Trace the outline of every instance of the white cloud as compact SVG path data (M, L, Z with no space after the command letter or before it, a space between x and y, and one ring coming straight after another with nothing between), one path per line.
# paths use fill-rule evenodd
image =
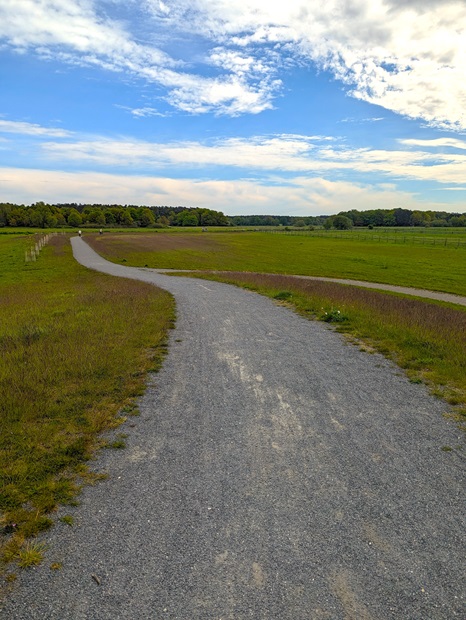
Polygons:
M256 50L257 57L265 49L279 50L282 59L312 61L327 69L351 88L354 96L404 115L425 120L435 126L466 129L464 68L466 64L466 4L461 0L422 1L396 0L327 0L323 3L310 3L303 0L290 0L281 3L264 0L172 0L166 3L171 8L172 26L183 22L183 27L222 44L226 50L240 47Z
M281 84L277 81L271 81L267 80L260 84L259 88L251 87L240 77L234 75L223 78L202 78L179 74L166 80L166 83L173 87L168 97L168 101L176 108L194 114L209 112L234 116L244 113L251 113L256 114L272 107L272 96L274 92Z
M140 108L132 108L127 106L119 105L117 103L116 107L127 111L131 113L134 117L139 118L143 118L155 116L164 117L167 115L160 112L155 108L147 106Z
M8 41L10 45L17 49L22 50L32 47L41 50L52 49L56 47L71 50L76 54L80 54L83 61L101 56L108 59L121 68L141 65L145 62L154 65L172 65L176 64L168 56L158 49L141 46L132 39L118 21L99 16L97 9L101 3L95 3L90 0L2 0L0 7L0 36Z
M455 183L464 185L466 172L466 156L440 153L433 154L426 151L408 151L356 149L337 149L328 148L320 152L321 161L326 163L327 170L338 169L345 169L349 171L357 171L365 173L382 173L397 179L407 179L423 181L431 181L441 183Z
M73 136L72 132L57 128L53 128L43 127L39 125L26 122L0 120L0 133L9 133L33 136L64 138Z
M372 117L359 119L348 117L350 118L345 118L340 121L342 123L356 123L360 124L363 123L378 122L384 120L384 117Z
M144 141L96 139L88 141L67 142L65 145L58 142L45 142L42 147L46 153L54 158L97 163L103 165L132 165L137 166L145 163L157 166L224 166L272 170L309 170L311 163L307 155L313 148L315 144L327 138L287 135L265 137L254 137L249 139L237 138L217 140L210 144L192 141L165 143L153 143Z
M304 0L273 2L266 0L147 0L142 3L119 4L119 9L127 11L128 18L120 21L107 17L113 6L101 0L2 0L0 7L0 38L17 51L33 50L43 56L70 63L96 65L110 71L125 72L141 77L165 89L167 99L174 107L190 113L212 112L218 114L258 113L271 107L281 87L281 72L292 64L315 64L330 71L347 86L355 97L412 118L419 118L439 128L466 129L466 81L463 76L466 63L466 3L461 0L330 0L321 3ZM182 41L187 58L176 58L164 51L174 39ZM190 43L200 39L206 51L189 58Z
M279 173L292 172L316 175L324 172L341 171L353 174L358 173L382 174L397 179L405 179L464 185L466 177L466 155L461 154L433 153L427 150L371 150L362 148L354 149L342 146L330 137L289 135L259 136L251 138L230 138L207 143L192 141L165 143L153 143L148 141L96 139L70 142L44 142L42 146L47 156L52 160L76 162L111 167L127 166L163 169L229 167L255 171L256 175L275 172ZM413 142L420 145L431 146L431 140ZM456 139L455 144L465 144Z
M466 150L466 141L458 139L450 138L438 138L436 139L405 139L398 141L402 144L410 146L418 146L426 148L434 147L435 148L444 148L442 147Z
M466 192L466 187L442 187L444 188L438 188L440 189L438 191L442 190L442 191L446 190L447 191L461 191Z
M159 9L162 14L168 15L170 12L170 10L168 6L166 5L160 0L159 3Z
M164 87L167 91L167 98L172 105L182 110L192 113L210 112L234 115L246 112L257 113L271 107L272 93L280 84L266 76L252 79L230 65L219 77L207 77L182 71L183 62L173 59L159 48L137 42L137 32L134 37L120 22L98 15L103 3L89 0L28 0L3 0L0 6L0 39L6 40L10 46L20 52L30 48L44 58L80 65L96 65L109 71L130 73Z
M29 204L41 200L48 202L69 202L119 204L176 205L199 206L220 210L227 214L282 214L307 215L330 214L349 209L391 208L401 205L410 209L451 211L451 205L435 201L419 202L412 194L395 191L386 186L372 186L364 187L350 182L335 182L320 178L297 177L268 187L253 181L242 180L232 181L201 181L186 179L176 179L147 176L132 176L91 172L79 173L9 168L2 168L0 172L3 200L14 203Z

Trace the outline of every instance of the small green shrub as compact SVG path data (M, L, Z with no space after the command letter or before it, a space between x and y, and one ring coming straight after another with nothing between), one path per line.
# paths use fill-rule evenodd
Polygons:
M289 291L282 291L274 295L274 299L279 300L285 301L290 299L292 297L292 293Z
M346 315L342 314L340 310L336 309L332 309L324 312L320 317L322 321L330 323L342 323L349 320Z

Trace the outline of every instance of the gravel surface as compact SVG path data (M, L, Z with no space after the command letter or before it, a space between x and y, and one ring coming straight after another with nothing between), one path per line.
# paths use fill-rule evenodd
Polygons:
M175 294L179 318L171 336L170 351L161 371L152 377L139 405L142 416L129 419L122 429L128 433L127 449L101 452L94 467L109 472L109 479L83 491L81 506L60 512L75 517L74 527L60 522L44 537L49 546L46 560L39 568L23 571L0 613L1 620L113 620L117 619L184 620L305 620L464 619L464 529L462 436L455 423L444 418L445 404L429 395L423 386L411 384L399 370L381 356L364 353L326 325L308 321L265 297L220 283L160 275L150 270L123 267L106 262L77 237L72 243L77 260L91 268L155 283ZM61 570L50 570L53 561L63 563Z
M402 286L368 282L364 281L335 278L320 277L312 276L294 276L301 278L332 282L380 290L384 290L434 300L447 302L459 305L466 306L466 297L454 294Z
M428 299L447 302L458 305L466 306L466 297L461 295L402 286L348 279L312 276L285 274L271 274L259 272L259 275L282 275L291 278L331 282L360 287L393 292ZM184 270L162 269L157 269L158 273L181 273L185 272L194 273L201 270ZM217 271L207 270L202 273L229 273L226 271Z

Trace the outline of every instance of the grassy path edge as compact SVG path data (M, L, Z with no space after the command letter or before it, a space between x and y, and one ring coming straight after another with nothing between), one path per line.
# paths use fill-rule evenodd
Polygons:
M350 286L354 286L372 289L382 291L386 291L449 303L466 306L466 297L454 294L411 287L400 286L360 280L355 280L340 278L334 278L293 274L284 274L245 272L252 275L267 276L273 276L282 275L285 277L325 282L331 282ZM186 273L199 274L238 273L233 271L232 272L212 270L207 271L195 270L154 269L152 270L167 275L185 275Z
M180 275L218 281L242 287L269 297L287 306L309 319L320 320L330 323L368 353L378 351L402 368L412 383L425 383L433 394L454 407L454 417L466 432L466 379L463 371L466 366L466 313L462 307L455 307L445 303L446 299L406 297L399 291L393 291L393 287L381 291L378 285L370 287L348 286L348 281L328 278L317 278L276 274L259 274L227 272L190 272L182 271Z
M0 288L0 390L2 397L0 404L0 598L16 578L16 569L33 566L42 560L44 549L37 537L57 521L57 508L75 504L81 487L100 479L88 464L100 448L124 448L124 433L108 436L102 433L115 431L130 416L138 415L136 400L145 391L147 375L159 369L166 354L169 330L174 324L176 313L174 299L169 293L148 283L113 278L84 268L73 259L68 235L59 235L50 239L34 262L24 262L24 249L31 243L21 235L1 245L2 281Z

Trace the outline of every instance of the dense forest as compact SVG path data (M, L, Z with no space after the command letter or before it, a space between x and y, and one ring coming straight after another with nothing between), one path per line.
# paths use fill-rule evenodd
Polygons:
M36 228L79 227L148 227L163 228L171 226L269 226L318 227L344 229L355 227L429 226L438 227L466 227L466 214L431 211L413 211L401 208L387 210L379 209L364 211L352 210L329 216L324 215L316 216L243 215L230 217L219 211L195 207L175 206L151 206L91 204L70 203L66 204L47 204L42 201L29 205L18 205L10 203L0 203L0 227L32 227Z

